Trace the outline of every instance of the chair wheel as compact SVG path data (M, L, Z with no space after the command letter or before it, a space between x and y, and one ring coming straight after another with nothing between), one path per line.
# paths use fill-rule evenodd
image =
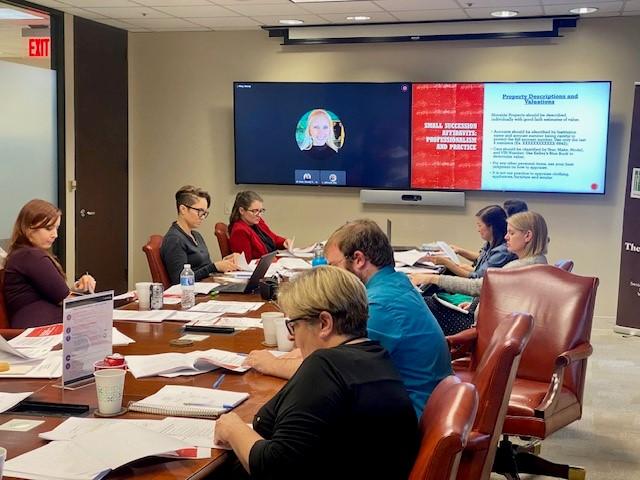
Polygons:
M586 478L586 471L583 467L578 467L570 466L569 469L568 480L585 480Z

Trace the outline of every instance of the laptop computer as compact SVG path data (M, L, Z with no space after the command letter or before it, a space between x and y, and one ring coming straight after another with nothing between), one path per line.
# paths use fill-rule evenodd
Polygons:
M269 267L273 262L278 251L273 251L262 256L249 279L246 281L229 283L218 286L214 290L220 293L251 293L258 288L260 280L264 277Z
M388 240L391 245L392 249L395 253L397 251L399 252L412 250L417 248L415 246L411 246L393 245L391 242L391 235L392 223L390 219L386 219L386 227Z

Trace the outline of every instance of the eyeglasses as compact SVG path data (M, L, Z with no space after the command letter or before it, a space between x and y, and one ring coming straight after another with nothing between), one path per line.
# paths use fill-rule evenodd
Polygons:
M303 316L304 317L299 317L285 320L285 325L289 334L294 337L295 328L294 324L299 321L302 320L311 320L315 319L313 317Z
M186 207L186 208L196 211L199 217L200 218L205 219L209 215L209 211L205 209L192 207L184 204L182 205Z
M247 209L248 212L250 212L255 215L261 215L265 213L266 211L265 207L260 209Z
M332 266L340 267L343 263L348 263L348 262L353 260L354 259L350 256L343 256L340 260L332 262L329 262L329 265Z

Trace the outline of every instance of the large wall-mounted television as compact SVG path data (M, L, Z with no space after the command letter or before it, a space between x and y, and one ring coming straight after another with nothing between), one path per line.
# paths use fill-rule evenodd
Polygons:
M237 184L315 185L391 189L454 190L475 190L527 192L604 193L611 82L605 81L585 82L445 83L301 83L234 82L235 180Z

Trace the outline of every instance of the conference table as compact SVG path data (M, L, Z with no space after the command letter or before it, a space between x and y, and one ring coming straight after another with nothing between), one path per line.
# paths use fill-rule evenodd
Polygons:
M242 353L265 348L262 344L264 337L262 329L250 329L229 334L209 334L208 338L187 347L172 346L169 342L183 336L183 322L165 321L161 323L152 323L129 321L117 321L113 324L123 333L136 341L131 345L114 347L114 351L126 355L155 354L173 351L182 353L213 348ZM224 450L212 449L212 457L205 459L169 459L154 457L139 460L111 472L107 479L199 479L214 474L233 455ZM90 405L90 411L82 416L92 417L97 405L95 385L91 384L75 390L64 390L59 387L62 379L0 379L0 391L9 392L34 391L28 400ZM253 370L241 374L227 372L220 389L251 393L249 398L233 410L247 423L251 423L255 412L284 386L285 381L274 377L263 375ZM64 421L69 416L49 416L6 413L0 415L0 424L16 419L44 420L44 423L27 432L0 431L0 445L7 449L9 459L46 444L37 434L51 430ZM136 379L130 374L126 375L123 403L140 400L156 392L166 384L212 388L213 383L220 375L220 370L202 374L172 378L152 377ZM222 294L217 296L215 300L261 301L258 295ZM161 416L134 412L128 412L119 418L132 419L136 418L161 419ZM266 302L261 308L242 316L259 317L262 312L278 310L273 304ZM122 308L136 309L138 304L130 304ZM165 308L180 308L174 305ZM197 300L205 301L208 297Z

